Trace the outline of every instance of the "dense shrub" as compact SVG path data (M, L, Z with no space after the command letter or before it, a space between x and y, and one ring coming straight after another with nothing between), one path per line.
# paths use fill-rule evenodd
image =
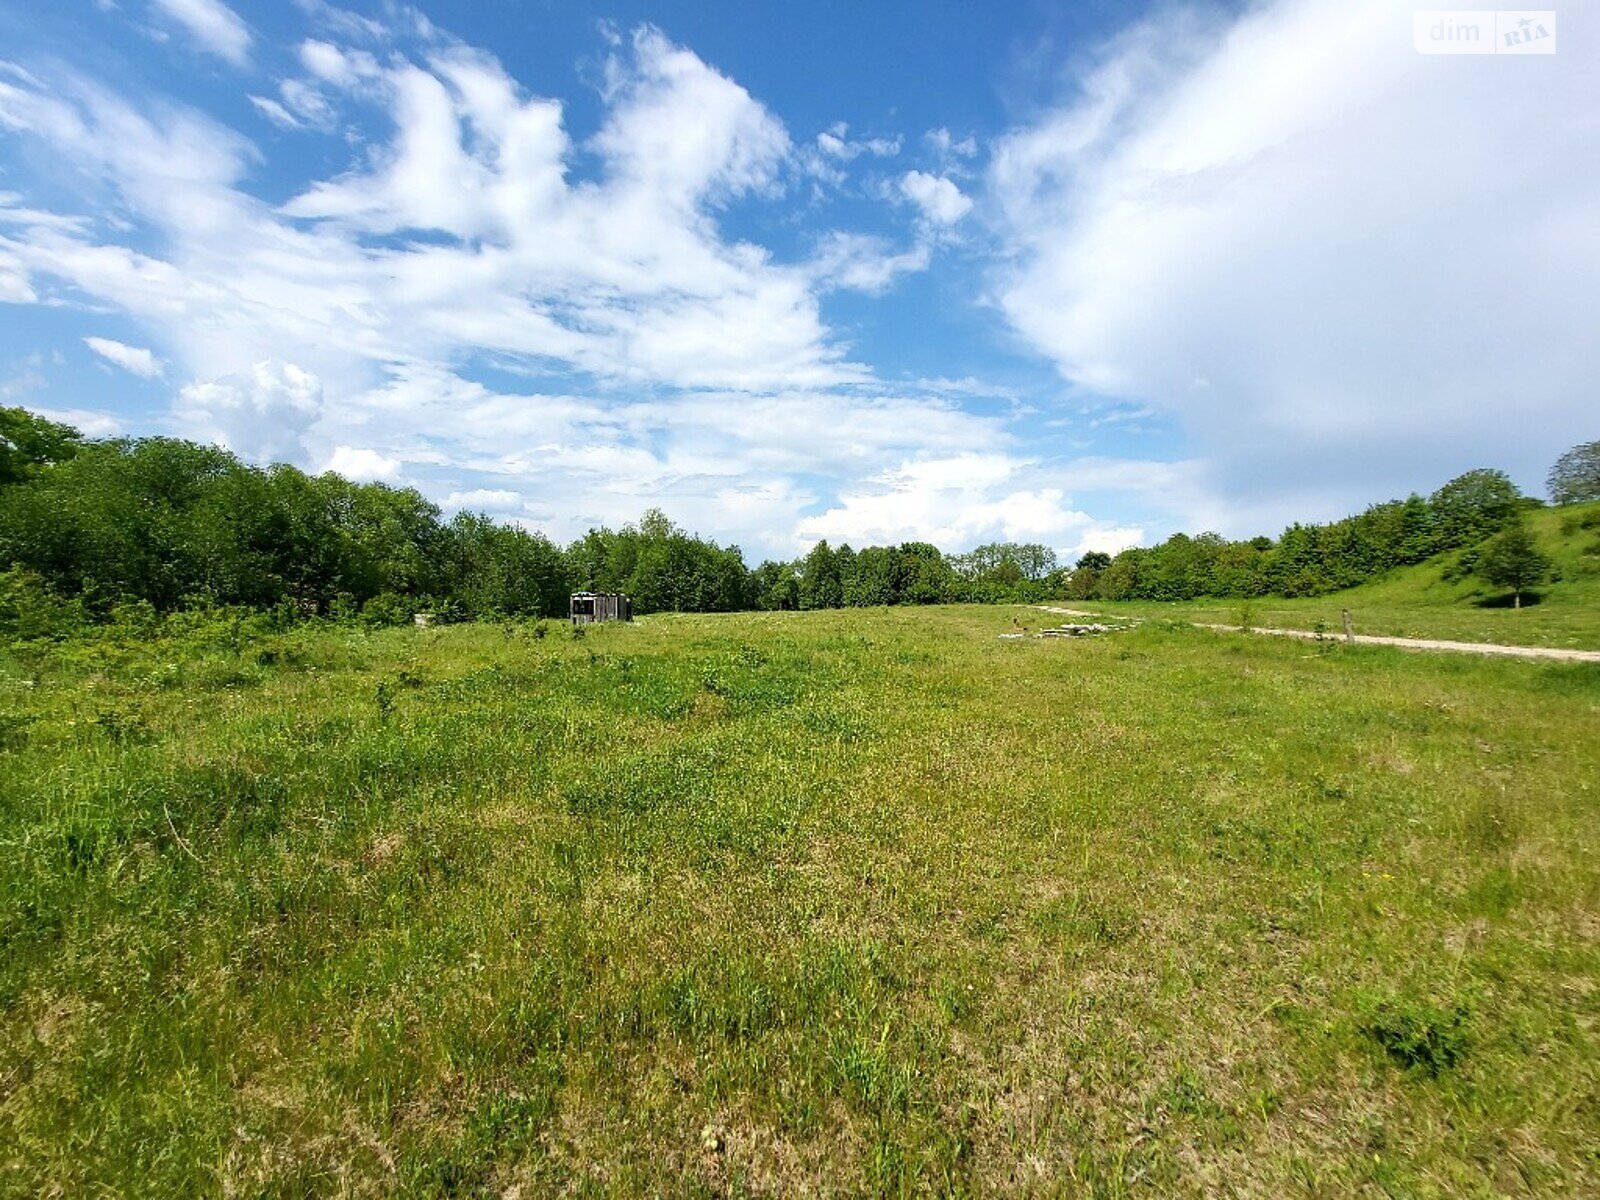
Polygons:
M29 640L62 638L82 628L89 620L82 604L75 600L64 600L49 589L37 574L21 569L0 571L0 636L10 640Z

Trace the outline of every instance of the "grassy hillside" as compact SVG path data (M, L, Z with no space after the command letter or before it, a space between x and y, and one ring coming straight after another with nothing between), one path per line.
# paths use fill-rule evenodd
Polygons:
M1520 610L1511 608L1511 597L1470 574L1452 581L1449 577L1464 553L1456 550L1415 566L1399 569L1367 585L1311 599L1210 600L1178 603L1088 601L1071 605L1105 613L1237 624L1244 618L1256 625L1311 630L1320 622L1331 630L1342 630L1341 610L1350 609L1358 633L1600 650L1600 503L1534 510L1527 518L1542 550L1555 563L1554 579ZM1581 523L1587 518L1598 522L1585 529Z
M1014 610L963 608L666 618L539 638L529 626L294 632L251 645L203 638L11 652L0 668L0 1195L504 1195L1038 1193L1101 1195L1596 1195L1600 1078L1600 669L1295 644L1155 625L1084 642L998 641Z

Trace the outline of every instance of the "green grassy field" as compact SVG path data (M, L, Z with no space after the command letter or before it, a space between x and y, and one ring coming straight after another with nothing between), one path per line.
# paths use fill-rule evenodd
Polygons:
M1046 1194L1318 1196L1595 1195L1600 1184L1600 669L1236 637L1157 622L1102 639L998 641L1016 610L972 607L648 619L577 638L516 625L363 632L306 628L264 639L81 645L0 657L0 1194L22 1196Z
M1554 568L1554 578L1521 610L1510 607L1509 598L1470 574L1452 581L1445 570L1461 556L1453 552L1411 567L1398 569L1371 583L1325 596L1301 599L1210 600L1180 603L1083 601L1069 605L1111 615L1190 620L1197 622L1313 630L1319 625L1342 633L1342 610L1350 610L1357 633L1578 649L1600 649L1600 530L1578 524L1585 517L1600 514L1600 503L1531 511L1526 521Z

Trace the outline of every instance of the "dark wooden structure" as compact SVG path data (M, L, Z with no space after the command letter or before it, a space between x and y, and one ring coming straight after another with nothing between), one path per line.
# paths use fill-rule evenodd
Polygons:
M609 621L632 621L631 597L617 593L576 592L572 594L570 602L570 617L573 624L584 624Z

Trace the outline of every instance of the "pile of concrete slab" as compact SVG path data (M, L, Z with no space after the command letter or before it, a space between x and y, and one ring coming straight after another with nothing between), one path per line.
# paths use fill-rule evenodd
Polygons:
M1073 637L1083 637L1115 632L1131 628L1131 624L1085 623L1078 623L1043 629L1033 634L1025 628L1021 628L997 635L1001 640L1013 640L1025 638L1030 636L1050 638Z

